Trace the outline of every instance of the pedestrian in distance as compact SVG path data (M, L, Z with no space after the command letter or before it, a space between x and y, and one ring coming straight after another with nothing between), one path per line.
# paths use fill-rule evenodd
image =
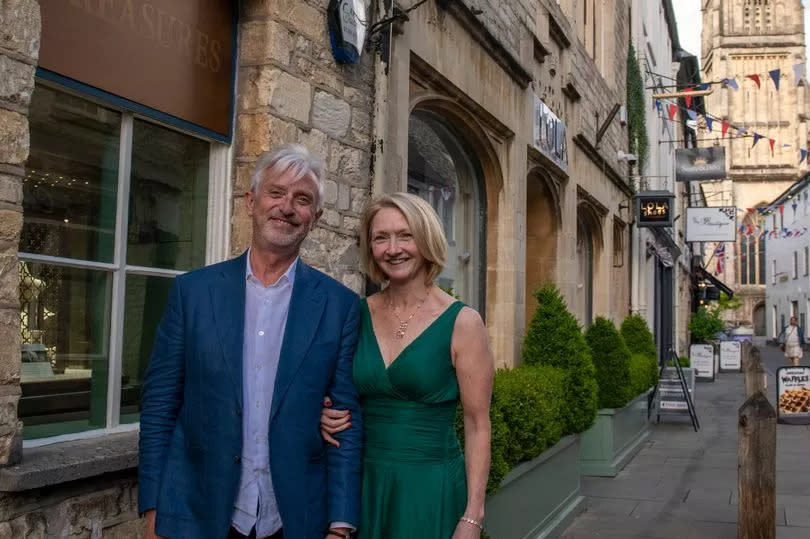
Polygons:
M789 325L783 329L777 339L785 355L789 360L792 366L799 366L803 353L803 349L805 342L803 328L799 326L795 316L791 316Z
M144 384L140 422L139 507L146 517L147 537L214 539L233 538L346 539L359 523L362 444L362 416L351 372L359 325L359 299L354 292L299 260L300 246L321 215L323 201L322 162L301 145L289 144L259 158L245 201L252 222L253 234L250 248L238 258L178 276L159 327ZM323 395L351 414L353 428L335 435L340 447L325 444L318 429Z
M396 193L378 198L366 208L361 219L360 240L361 265L366 276L386 288L362 301L360 334L353 369L354 381L360 395L364 421L360 426L338 402L326 402L321 421L324 439L339 447L338 433L364 431L364 449L361 515L358 536L363 539L478 539L483 529L485 493L490 462L490 407L494 369L486 328L479 314L436 286L435 282L447 260L447 244L438 215L428 203L412 194ZM464 430L464 454L460 448L454 425L459 397L463 406Z

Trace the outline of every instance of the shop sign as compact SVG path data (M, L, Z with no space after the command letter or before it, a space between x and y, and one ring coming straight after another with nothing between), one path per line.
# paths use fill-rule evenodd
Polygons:
M795 424L810 424L810 367L782 367L777 370L777 393L778 397L777 418L778 423Z
M237 3L229 0L107 0L103 1L52 0L40 2L42 26L39 68L167 115L167 122L175 118L202 128L222 137L229 138L232 115L236 18L235 11Z
M673 223L674 194L667 191L647 191L639 193L635 198L637 211L636 220L638 227L671 227Z
M715 368L714 359L714 350L712 345L708 344L694 344L690 346L690 365L695 371L696 379L714 381Z
M687 207L686 212L686 242L705 242L736 241L737 224L736 217L737 211L736 207Z
M568 165L567 146L567 129L564 122L557 117L542 100L535 96L533 135L533 147L565 171Z
M725 148L721 146L715 146L704 148L684 148L676 149L676 181L688 181L717 180L726 178L726 169Z
M741 369L741 343L738 341L722 341L720 344L720 350L719 367L722 372L739 372Z
M675 367L666 367L661 374L661 377L658 384L657 409L659 414L684 414L688 415L688 404L684 392L682 382ZM690 369L683 369L684 381L690 397L694 404L694 371Z

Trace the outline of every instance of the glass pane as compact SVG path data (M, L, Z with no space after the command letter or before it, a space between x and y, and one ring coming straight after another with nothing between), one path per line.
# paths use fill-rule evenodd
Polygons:
M140 120L134 121L128 233L127 264L181 270L190 270L204 265L205 253L209 156L210 143Z
M743 236L740 241L740 284L748 284L748 237Z
M130 423L139 421L141 386L151 354L157 328L173 283L173 278L135 275L128 275L126 281L126 303L124 324L122 366L122 385L120 423Z
M83 99L47 87L36 85L30 107L30 155L27 162L23 188L24 221L19 251L48 255L107 262L112 262L116 216L116 199L121 115L117 112L101 107Z
M22 395L19 405L19 416L24 424L24 437L37 438L104 427L106 422L109 328L112 277L110 273L27 262L20 262L21 346L22 365L21 369Z
M758 284L766 284L766 243L765 236L763 233L758 240L759 248L759 277Z

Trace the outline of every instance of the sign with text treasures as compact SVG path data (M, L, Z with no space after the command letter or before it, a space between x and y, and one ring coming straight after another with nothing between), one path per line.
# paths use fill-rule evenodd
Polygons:
M684 148L676 149L676 181L686 181L717 180L726 178L726 169L725 148L721 146L716 146L705 148Z
M39 67L49 71L208 130L224 138L230 138L234 79L234 47L236 32L236 3L228 0L211 0L200 2L195 0L81 1L56 0L40 2L42 27Z
M719 367L721 372L739 372L741 369L741 347L742 343L738 341L722 341L720 344L720 363Z
M671 227L673 223L674 194L667 191L645 191L636 194L636 222L638 227Z
M778 399L777 418L778 423L803 425L810 424L810 367L782 367L777 370L777 395Z
M714 350L712 345L708 344L694 344L690 346L690 365L695 371L695 375L697 379L702 380L714 381L715 376L714 361Z
M727 241L736 241L736 217L737 211L735 207L687 207L686 212L686 242Z
M568 165L567 146L566 138L567 134L565 123L556 116L536 95L534 101L533 147L565 171Z

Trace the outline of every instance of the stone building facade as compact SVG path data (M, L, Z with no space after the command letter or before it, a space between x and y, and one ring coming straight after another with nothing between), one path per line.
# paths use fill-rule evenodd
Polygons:
M705 99L707 113L748 129L748 138L723 139L718 132L699 131L698 137L715 141L704 141L702 145L723 145L726 149L728 180L721 182L708 182L703 184L708 206L737 206L739 224L747 227L738 237L733 254L727 252L724 271L715 275L733 289L743 301L742 308L729 315L729 322L752 327L756 335L766 335L765 287L767 268L772 258L766 251L766 239L758 233L765 229L773 230L775 216L762 214L755 209L767 205L796 181L807 169L806 163L799 165L799 148L806 148L808 128L805 116L807 111L806 80L800 85L795 84L793 66L805 62L804 9L800 0L788 0L773 2L750 2L743 0L712 0L703 6L702 65L704 80L713 81L736 78L740 90L727 86L718 87ZM778 92L767 73L775 69L782 71ZM751 132L757 132L766 138L754 147ZM761 76L760 89L755 81L745 77L751 73ZM767 137L777 141L772 152ZM747 228L750 223L756 233L751 235ZM711 256L714 245L706 253Z
M404 16L387 0L373 3L370 21L393 18L371 36L358 64L337 65L330 52L325 0L243 0L234 23L232 136L169 116L141 103L55 73L45 64L40 43L52 43L48 4L27 0L10 0L2 4L0 124L0 268L0 330L9 344L0 353L0 536L61 537L132 537L142 524L136 513L137 419L139 381L148 358L152 333L173 275L238 254L248 246L251 231L243 200L257 156L282 142L299 141L324 157L328 171L323 218L304 246L303 258L363 294L368 289L358 269L357 236L360 212L371 195L405 189L429 200L442 219L451 244L450 262L439 279L485 316L498 366L518 365L524 331L535 307L533 293L543 282L556 282L584 326L599 314L619 322L629 312L632 204L628 164L618 160L627 143L626 128L610 111L624 103L630 0L618 0L610 7L596 0L460 1L427 0ZM215 33L198 32L194 53L174 34L147 34L181 60L191 58L215 73L223 60L210 45ZM62 213L58 203L43 208L37 192L60 193L56 179L71 186L96 182L100 220L78 226L77 202L96 204L91 196L57 196L73 213ZM58 4L99 26L134 24L123 2ZM45 391L57 382L80 391L78 404ZM72 160L64 145L86 135L90 153ZM185 2L153 3L143 13L166 14ZM77 164L78 173L49 175L67 162ZM58 295L48 290L63 282Z

